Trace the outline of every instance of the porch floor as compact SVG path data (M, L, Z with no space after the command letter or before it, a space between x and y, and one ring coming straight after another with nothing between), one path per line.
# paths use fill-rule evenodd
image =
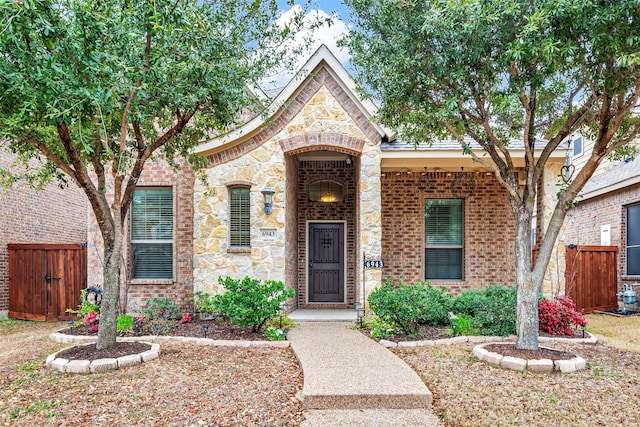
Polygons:
M357 320L356 310L352 309L337 310L325 309L296 309L288 314L288 317L295 322L348 322Z

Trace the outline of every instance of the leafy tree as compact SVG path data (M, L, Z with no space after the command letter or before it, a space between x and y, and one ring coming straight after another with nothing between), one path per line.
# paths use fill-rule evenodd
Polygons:
M126 219L136 184L147 161L161 156L175 166L181 157L187 158L197 166L203 164L191 152L192 148L212 133L227 129L252 100L247 88L294 56L292 50L278 49L286 39L293 37L302 21L304 9L285 27L274 25L278 12L276 1L225 0L213 1L172 0L103 0L38 0L22 1L0 0L0 140L10 140L10 147L27 167L20 177L8 170L0 171L0 177L5 185L25 177L34 187L57 177L63 182L72 181L84 191L100 228L104 246L104 297L102 301L98 348L105 348L115 343L116 319L119 303L119 288ZM42 167L33 167L33 159L39 160Z
M517 347L529 349L538 349L538 324L537 297L542 288L545 271L567 211L575 203L576 197L604 158L625 148L638 133L639 121L630 113L637 104L640 87L640 2L608 0L345 0L354 18L355 27L344 41L350 50L357 80L369 95L381 101L380 118L382 123L399 130L401 136L416 144L451 136L459 142L463 151L481 165L494 171L496 178L506 190L515 219L515 266L517 286ZM549 157L560 144L578 130L594 141L593 151L583 169L570 180L562 180L557 203L543 236L538 236L539 253L534 266L531 261L531 224L540 182ZM517 138L524 145L525 185L520 185L510 142ZM465 141L465 136L481 146L487 156L477 155Z

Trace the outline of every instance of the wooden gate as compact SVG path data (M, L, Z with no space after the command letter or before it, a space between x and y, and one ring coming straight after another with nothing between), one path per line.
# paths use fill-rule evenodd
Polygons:
M617 246L579 246L571 245L566 247L566 262L565 277L566 291L576 304L576 308L585 312L613 310L618 308L617 295L618 286L617 263Z
M80 303L81 290L87 287L87 260L86 249L80 244L9 244L9 317L19 319L43 321L52 321L76 318L65 312L67 308L77 308Z

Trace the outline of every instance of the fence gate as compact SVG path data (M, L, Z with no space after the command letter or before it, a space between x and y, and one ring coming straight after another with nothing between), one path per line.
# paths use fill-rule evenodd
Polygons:
M617 309L618 305L616 293L618 288L617 261L617 246L579 246L571 245L566 247L566 264L565 275L566 291L576 304L576 308L585 312L612 310Z
M9 317L19 319L43 321L52 321L75 318L75 315L70 315L65 312L67 308L76 308L80 303L81 290L87 287L87 260L86 249L80 244L9 244Z

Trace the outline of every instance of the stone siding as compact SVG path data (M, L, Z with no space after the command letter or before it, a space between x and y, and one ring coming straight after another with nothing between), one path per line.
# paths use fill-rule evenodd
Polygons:
M40 191L30 189L26 183L19 181L9 190L0 190L0 319L6 319L8 315L9 301L8 254L7 243L45 243L50 244L73 243L83 243L87 241L87 216L88 202L83 192L71 181L66 188L60 189L57 182L52 182ZM0 168L10 168L15 159L14 155L0 149Z
M463 215L464 227L464 257L463 280L431 280L432 285L445 288L456 294L463 290L482 288L495 283L509 286L515 283L514 236L514 221L506 192L493 176L482 173L469 173L475 182L473 194L465 199ZM426 199L461 198L453 196L451 188L452 181L461 173L430 172L426 173L386 172L382 180L382 255L385 262L384 276L392 276L409 284L424 280L425 230L424 219Z

